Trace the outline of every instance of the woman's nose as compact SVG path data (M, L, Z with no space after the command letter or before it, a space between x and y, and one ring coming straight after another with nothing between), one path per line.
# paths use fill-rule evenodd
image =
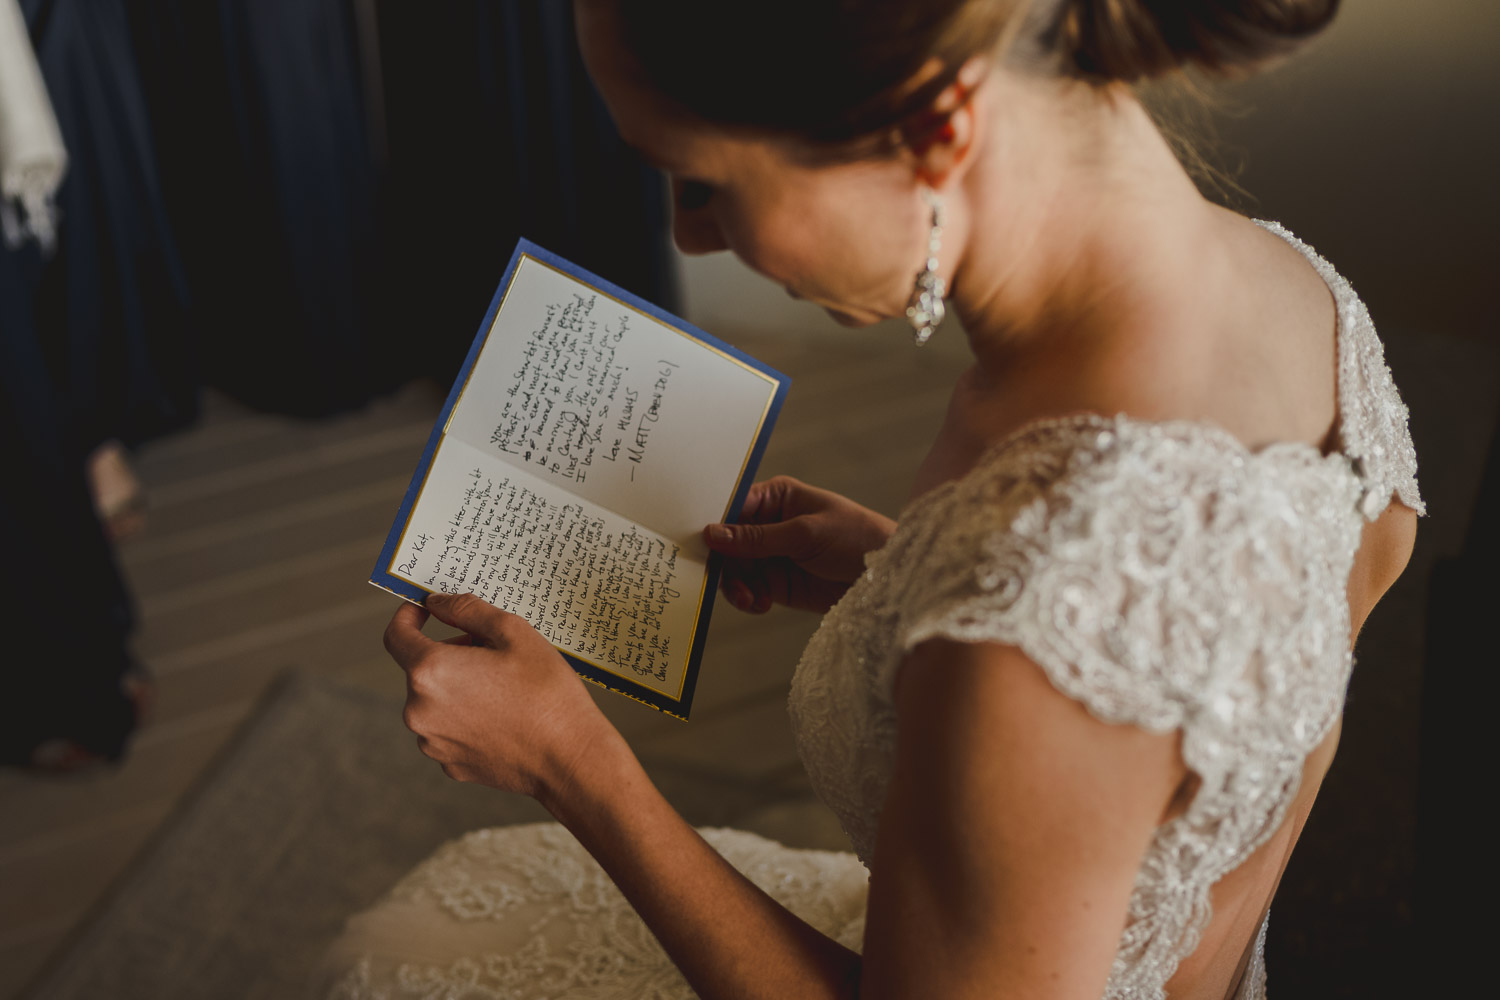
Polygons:
M679 250L687 255L700 255L728 249L728 245L724 238L712 205L705 200L683 198L683 181L673 179L672 183L673 203L673 238Z

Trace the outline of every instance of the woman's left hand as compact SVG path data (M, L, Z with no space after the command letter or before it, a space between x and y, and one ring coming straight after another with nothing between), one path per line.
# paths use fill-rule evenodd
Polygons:
M385 647L407 674L406 725L417 735L419 750L439 763L449 777L541 798L570 781L573 771L597 741L615 732L566 661L524 618L499 610L475 595L432 594L425 609L407 603L398 609L384 635ZM433 640L420 631L429 614L466 634L444 641Z

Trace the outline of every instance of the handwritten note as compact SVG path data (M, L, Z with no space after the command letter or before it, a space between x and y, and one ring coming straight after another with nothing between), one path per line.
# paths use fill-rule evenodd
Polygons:
M664 357L642 372L619 361L620 346L630 334L631 314L607 310L595 311L599 295L574 293L569 301L547 303L540 323L531 331L524 345L520 367L514 371L489 442L505 454L575 484L585 482L596 461L644 464L653 428L661 420L671 376L682 363Z
M690 629L702 585L703 560L684 553L681 545L593 505L557 493L526 472L498 467L462 444L444 447L433 469L446 477L460 486L425 504L398 547L396 571L431 591L476 593L491 603L528 619L552 644L595 662L605 663L643 684L667 688L680 679L681 643L673 639L685 622Z
M748 482L785 390L785 378L708 336L524 241L515 256L404 499L371 581L417 602L432 592L471 593L530 622L582 675L685 718L690 705L713 582L701 529L727 516L741 482Z
M448 433L586 499L680 541L696 535L705 524L723 517L727 499L723 484L737 481L747 458L744 442L753 441L768 408L768 382L764 377L645 315L529 258L521 264L449 423Z

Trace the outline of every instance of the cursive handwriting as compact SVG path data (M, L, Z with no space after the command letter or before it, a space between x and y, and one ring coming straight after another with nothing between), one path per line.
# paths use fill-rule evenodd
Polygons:
M665 681L676 654L665 624L669 608L683 596L678 584L679 545L577 502L557 503L506 477L492 477L475 467L448 518L440 547L431 536L418 535L410 547L410 559L397 568L432 590L453 593L472 591L495 605L524 617L555 645L628 675Z
M504 454L550 476L582 484L601 462L617 463L622 456L631 464L631 478L644 459L653 428L662 418L671 377L680 364L666 359L635 372L621 358L621 348L631 334L631 314L597 310L598 295L573 293L564 301L549 303L521 351L521 361L501 393L501 409L490 435L490 442Z
M408 551L410 556L406 562L397 565L396 570L404 575L411 576L416 572L416 567L420 554L425 551L426 546L431 538L425 534L418 534L412 541Z

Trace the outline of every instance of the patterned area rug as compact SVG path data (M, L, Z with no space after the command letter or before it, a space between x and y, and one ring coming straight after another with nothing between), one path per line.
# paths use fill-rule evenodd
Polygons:
M31 995L34 1000L285 998L299 996L305 973L350 915L377 899L399 876L445 841L470 829L546 818L531 801L452 782L415 750L412 738L401 724L399 706L366 690L295 674L279 683L233 744Z
M349 916L372 904L408 870L445 842L474 829L549 819L532 800L453 782L419 752L401 721L400 703L383 694L307 674L291 673L277 683L231 745L26 1000L287 1000L302 996L307 975ZM643 756L643 764L656 785L686 819L699 826L736 826L795 846L837 849L846 843L828 811L809 796L801 769L782 780L739 780L681 759Z

